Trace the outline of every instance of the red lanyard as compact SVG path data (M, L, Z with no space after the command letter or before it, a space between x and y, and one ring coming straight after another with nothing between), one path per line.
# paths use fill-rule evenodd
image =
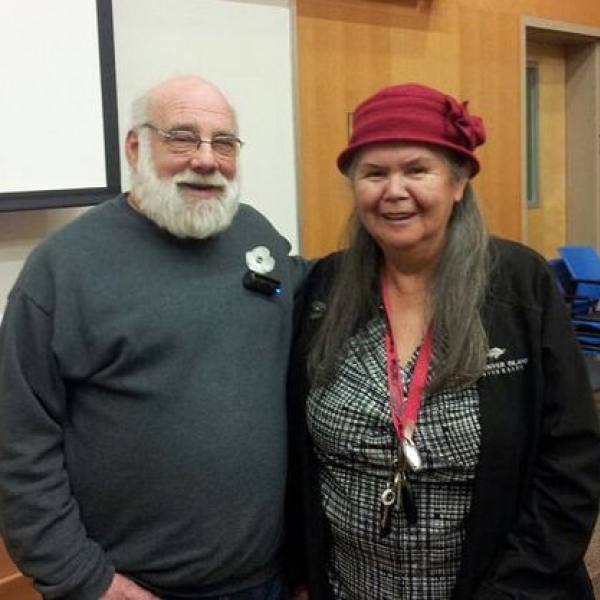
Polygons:
M397 359L391 326L391 309L386 280L383 276L381 284L383 302L386 315L386 332L385 337L387 374L392 420L400 442L405 440L405 430L413 431L417 421L432 354L432 347L433 335L429 327L418 354L411 382L406 399L404 397L402 375Z

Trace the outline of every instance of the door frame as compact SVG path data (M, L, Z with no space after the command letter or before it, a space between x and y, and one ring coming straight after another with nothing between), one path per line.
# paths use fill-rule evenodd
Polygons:
M533 17L523 16L521 31L521 155L526 161L526 86L527 42L532 41L559 45L565 47L566 97L566 162L565 167L566 189L565 205L566 211L566 244L588 244L600 249L600 29ZM527 182L527 170L523 164L521 182L522 237L524 242L528 243Z

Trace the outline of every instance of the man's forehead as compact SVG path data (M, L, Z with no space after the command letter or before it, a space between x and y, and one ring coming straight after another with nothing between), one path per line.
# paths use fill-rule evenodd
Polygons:
M219 89L207 81L195 79L180 79L170 81L158 86L152 95L155 102L172 102L183 101L192 102L210 109L215 109L215 107L228 107L228 101Z
M230 106L222 98L216 97L207 98L195 96L179 97L172 97L157 98L153 104L151 112L160 117L172 119L183 119L198 120L214 118L215 119L233 121L233 112Z
M155 107L161 110L170 110L174 111L189 110L195 110L219 114L231 114L231 109L228 103L221 97L217 96L195 95L185 95L173 95L158 97L152 103Z

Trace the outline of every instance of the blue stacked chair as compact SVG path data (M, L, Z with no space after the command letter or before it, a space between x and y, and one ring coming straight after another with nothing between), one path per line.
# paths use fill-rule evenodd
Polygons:
M576 334L583 351L588 354L600 355L600 257L594 247L587 245L567 245L559 247L560 259L551 260L562 261L562 265L551 265L556 273L561 270L562 282L558 284L566 287L564 291L565 300L569 305L572 319Z

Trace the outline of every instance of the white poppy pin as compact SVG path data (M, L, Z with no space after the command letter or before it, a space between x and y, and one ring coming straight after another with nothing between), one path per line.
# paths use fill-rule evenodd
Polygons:
M275 266L275 261L267 247L263 246L258 246L246 253L246 264L251 271L261 274L271 273Z

